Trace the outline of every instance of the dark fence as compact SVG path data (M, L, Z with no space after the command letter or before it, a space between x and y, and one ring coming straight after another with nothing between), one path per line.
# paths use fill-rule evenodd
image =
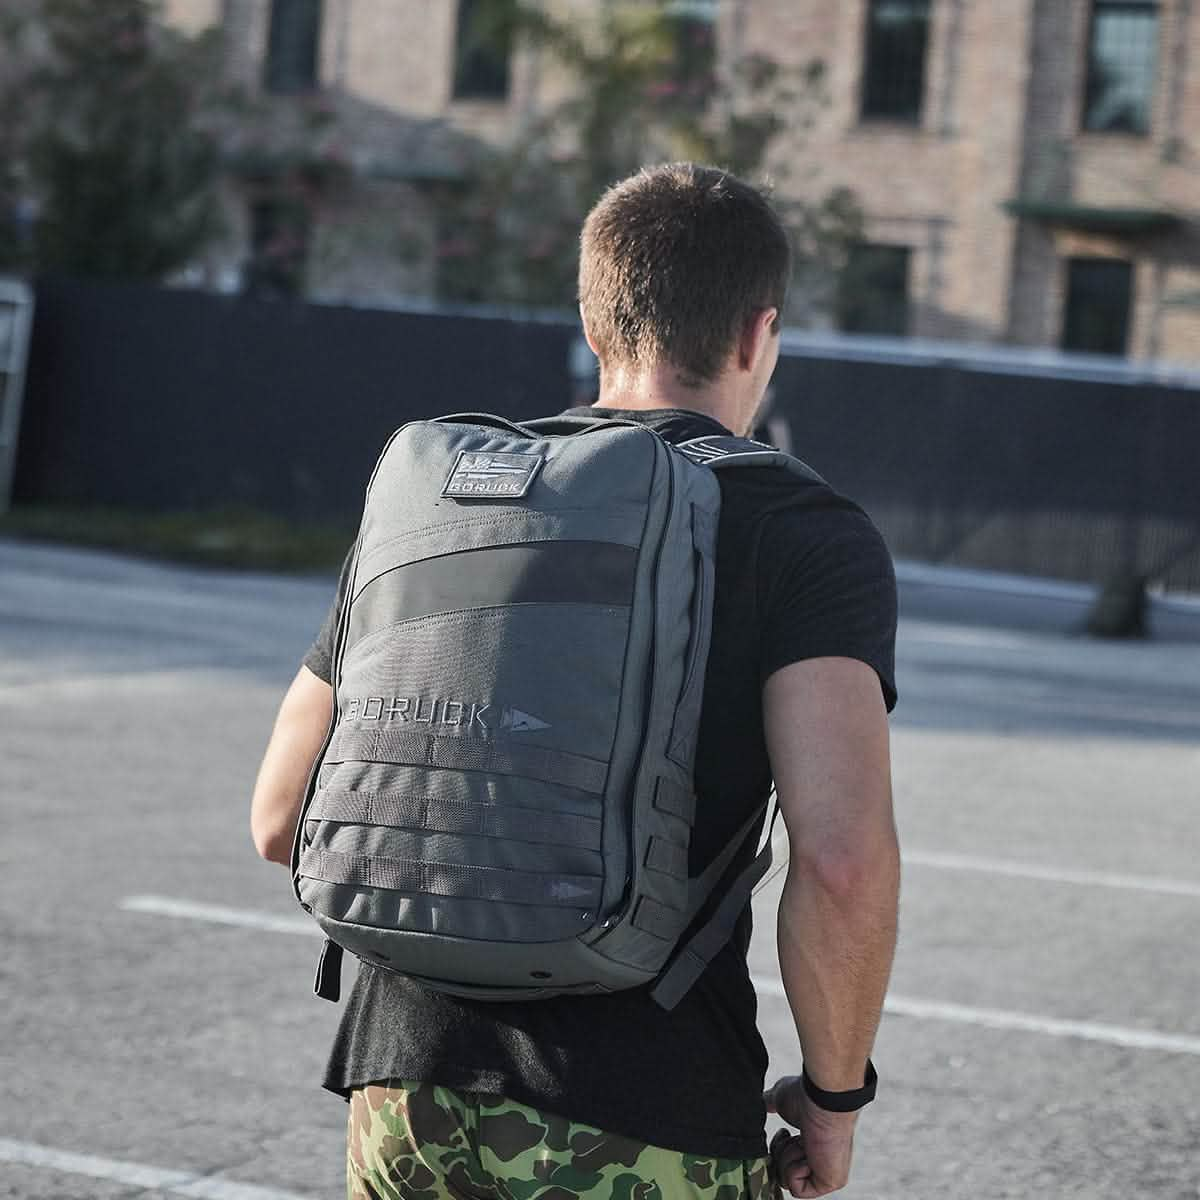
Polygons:
M569 322L502 320L486 316L360 310L135 287L59 281L39 284L14 495L16 500L173 509L244 505L293 516L352 520L378 450L389 433L406 420L449 411L486 410L521 420L572 403L569 349L578 332ZM900 557L1086 580L1109 580L1127 571L1153 576L1172 588L1200 591L1200 392L1186 380L1158 381L1129 368L1062 359L1051 369L995 354L988 361L942 346L940 356L896 343L887 353L862 353L862 344L790 339L776 376L775 431L784 432L793 450L868 509Z
M134 286L55 281L39 283L13 500L172 509L243 505L292 516L350 519L361 505L366 480L386 437L405 421L452 411L492 411L520 420L569 403L568 347L576 332L569 325L333 307Z
M784 356L776 376L778 420L785 422L792 450L867 508L898 557L1087 581L1108 581L1123 575L1147 576L1175 589L1200 591L1200 391L1178 382L1168 386L1139 375L1136 368L1082 362L1073 376L1058 362L1043 373L1013 373L1010 364L962 359L855 360L805 353Z

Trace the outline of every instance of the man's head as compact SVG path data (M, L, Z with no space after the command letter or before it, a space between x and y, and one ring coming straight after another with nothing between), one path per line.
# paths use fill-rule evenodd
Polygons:
M604 368L641 372L670 365L683 385L698 389L717 380L770 309L775 313L763 326L775 336L792 268L788 239L780 221L760 192L727 172L686 162L647 168L610 188L591 211L583 227L579 279L580 310L591 342Z

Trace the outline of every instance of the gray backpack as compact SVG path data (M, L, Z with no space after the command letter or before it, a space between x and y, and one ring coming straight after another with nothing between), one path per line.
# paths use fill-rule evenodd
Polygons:
M494 416L470 414L408 424L392 435L372 475L337 633L333 669L334 719L306 790L293 851L293 890L327 935L315 990L337 1000L342 950L453 995L500 1000L601 993L653 983L653 996L673 1008L721 947L770 861L770 843L735 880L723 878L765 811L766 798L702 875L689 876L689 845L695 810L693 767L712 617L715 542L721 494L713 470L766 464L820 479L795 459L746 438L709 437L673 446L642 424L559 417L520 426ZM681 941L711 896L715 903L698 932Z

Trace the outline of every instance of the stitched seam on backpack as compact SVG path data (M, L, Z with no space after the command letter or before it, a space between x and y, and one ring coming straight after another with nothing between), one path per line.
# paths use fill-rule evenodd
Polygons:
M596 609L612 614L616 609L625 614L630 609L629 605L620 606L573 602L557 602L528 602L520 604L502 604L478 607L403 619L381 627L359 638L349 649L344 657L348 657L379 638L405 627L413 627L423 622L432 628L441 625L466 624L475 614L504 612L514 608L547 608Z
M498 525L525 524L536 521L554 520L569 514L585 513L594 518L598 517L603 520L613 517L636 515L642 513L642 506L634 504L609 505L600 513L593 507L578 506L554 509L548 512L529 510L516 513L493 513L483 516L444 521L408 530L371 546L368 555L372 556L396 545L427 540L457 529L494 527ZM521 540L543 540L535 538Z

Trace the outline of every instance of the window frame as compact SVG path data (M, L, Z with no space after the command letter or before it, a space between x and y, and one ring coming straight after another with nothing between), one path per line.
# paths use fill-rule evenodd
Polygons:
M871 67L876 60L873 56L876 11L879 6L897 0L865 0L861 40L861 68L858 101L858 119L860 124L871 125L876 124L918 129L923 125L928 93L934 0L906 0L910 4L924 4L925 33L918 73L919 77L915 107L912 112L880 111L870 109L871 82L875 75Z
M270 95L307 95L319 90L321 67L321 41L325 19L324 0L270 0L267 12L267 27L262 66L262 89ZM295 64L281 59L282 29L287 21L280 15L286 12L289 4L295 5L306 4L311 8L311 65L307 61L299 72L291 71ZM306 45L305 60L310 50ZM303 11L296 7L293 11Z
M279 191L267 189L247 196L247 255L242 267L242 290L244 294L262 297L304 297L312 260L313 232L312 214L302 202ZM272 248L273 241L293 239L294 247L280 253Z
M711 86L706 86L705 77L715 75L719 53L717 41L718 19L718 0L670 0L663 7L663 17L669 22L674 42L674 57L669 81L675 88L687 90L686 98L698 108L703 108ZM696 36L702 30L705 34L706 45L698 51Z
M850 248L845 265L835 288L833 316L836 330L840 333L852 336L896 337L912 337L913 307L912 281L915 247L906 243L863 240L856 243ZM903 288L900 298L899 310L902 317L898 328L874 328L852 327L846 323L845 319L849 306L845 290L854 254L861 251L894 254L896 261L903 264Z
M503 78L498 88L468 84L468 62L474 57L476 71L488 56L488 47L481 44L472 45L466 30L474 19L478 4L486 4L488 0L456 0L450 82L450 99L452 103L474 103L504 105L510 100L512 89L512 69L513 45L510 41L503 59L501 72L498 58L491 64Z
M1134 329L1137 263L1131 258L1084 254L1065 257L1062 261L1062 306L1058 346L1063 352L1087 354L1118 358L1129 358ZM1104 349L1068 344L1068 338L1080 318L1072 313L1072 299L1076 292L1074 272L1078 264L1111 266L1123 268L1126 283L1125 308L1123 319L1123 337L1120 349Z
M1163 25L1162 3L1158 0L1089 0L1087 28L1083 54L1082 90L1080 98L1079 133L1089 136L1139 138L1150 138L1154 133L1155 111L1159 89ZM1145 113L1144 128L1105 128L1088 124L1093 104L1094 77L1099 62L1095 53L1097 25L1105 9L1111 12L1120 10L1150 12L1154 18L1154 32L1151 41L1150 86L1145 99Z

